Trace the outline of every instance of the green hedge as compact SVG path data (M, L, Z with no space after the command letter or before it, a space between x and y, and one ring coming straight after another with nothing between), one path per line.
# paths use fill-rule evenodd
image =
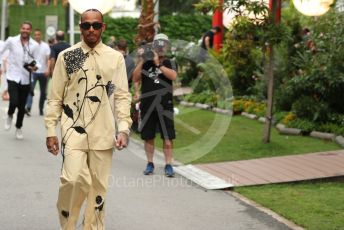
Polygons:
M8 33L11 37L19 34L20 26L23 21L31 21L34 29L38 28L45 32L45 15L58 15L58 28L65 31L65 8L61 5L56 6L52 5L46 6L44 5L38 6L30 4L30 5L21 6L17 5L13 5L9 7L9 17L8 21L9 25L9 29Z
M202 34L211 28L212 25L210 16L198 14L179 14L174 16L170 15L162 16L160 18L161 32L165 33L172 39L176 39L196 42L200 39ZM8 33L10 36L17 35L19 32L20 25L23 21L28 20L32 22L34 28L39 28L45 31L45 15L58 15L58 28L65 31L65 24L66 26L65 17L65 8L61 5L55 6L51 5L47 6L44 5L38 6L30 4L25 6L13 5L9 7L9 29ZM122 18L114 19L106 15L104 18L107 28L103 36L103 40L106 44L110 36L115 36L118 40L122 38L126 39L129 45L130 50L135 49L134 39L137 32L138 18ZM75 19L77 23L79 14L75 14Z
M197 42L201 37L203 33L211 29L212 25L211 17L198 14L188 14L186 15L181 14L174 16L164 16L160 17L161 31L166 34L172 39L176 39Z
M196 42L200 39L202 34L211 28L211 17L197 14L193 15L185 15L182 14L174 16L161 16L159 19L161 27L161 32L169 36L170 39L176 39ZM107 25L107 29L104 33L104 42L108 41L110 36L115 36L118 41L121 37L127 40L129 47L131 51L136 48L134 43L134 39L136 35L137 31L138 19L132 18L123 18L113 19L106 15L105 20Z
M107 42L108 41L110 36L115 36L117 41L121 38L125 38L128 43L130 51L131 50L135 47L134 43L134 39L137 32L138 19L126 17L122 18L115 19L111 18L107 15L104 19L107 26L107 27L103 35L103 42Z

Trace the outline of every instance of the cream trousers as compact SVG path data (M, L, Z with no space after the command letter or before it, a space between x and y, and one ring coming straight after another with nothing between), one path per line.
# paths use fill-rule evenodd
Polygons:
M105 198L108 187L108 178L111 170L113 149L105 150L71 150L66 147L64 151L64 161L60 181L60 185L57 206L59 214L61 229L66 230L75 230L79 216L80 210L84 201L87 200L84 216L83 227L84 230L101 230L105 229L104 224L104 208Z

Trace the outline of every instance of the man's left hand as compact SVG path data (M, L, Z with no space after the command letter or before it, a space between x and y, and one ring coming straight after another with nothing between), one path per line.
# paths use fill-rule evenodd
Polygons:
M115 146L118 150L122 150L122 149L127 147L128 143L128 135L126 133L120 132L117 136L117 137L116 141Z
M153 61L156 66L157 66L161 63L160 62L159 56L157 52L153 51L154 55Z
M44 72L44 75L47 79L50 75L50 72L51 71L47 70Z

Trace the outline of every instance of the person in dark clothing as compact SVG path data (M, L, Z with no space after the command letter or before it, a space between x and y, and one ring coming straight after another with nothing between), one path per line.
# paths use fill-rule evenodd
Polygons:
M221 28L219 26L215 26L210 30L205 33L202 38L201 48L206 49L204 50L212 49L213 47L213 45L214 35L220 32L221 32Z
M60 30L56 32L56 43L51 46L50 59L50 72L52 73L54 69L55 63L60 52L70 47L70 44L65 41L64 40L64 32Z
M123 54L125 62L127 75L128 80L129 88L131 87L132 78L132 74L135 68L135 63L133 59L128 53L128 47L127 43L125 39L120 39L118 43L117 43L115 48L120 52Z
M139 126L141 137L144 141L144 146L148 163L144 172L145 175L153 174L154 168L153 159L154 153L154 141L157 127L159 129L163 143L163 150L165 157L165 175L172 178L174 175L172 164L172 153L173 143L172 141L175 137L172 89L172 81L177 78L177 73L172 61L165 56L169 46L169 42L168 37L164 34L157 34L154 38L151 50L143 48L139 50L139 60L133 74L133 82L136 83L141 82L141 96L139 96L138 87L135 88L135 98L140 98L141 122Z
M219 26L215 26L210 30L205 33L204 34L202 38L200 53L200 61L203 62L207 59L208 55L208 50L213 48L214 35L220 32L221 32L221 28Z

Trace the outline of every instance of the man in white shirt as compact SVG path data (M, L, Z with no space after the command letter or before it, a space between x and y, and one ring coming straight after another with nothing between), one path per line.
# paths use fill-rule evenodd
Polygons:
M50 48L48 44L46 42L42 41L42 35L40 30L39 29L35 29L34 34L34 38L37 43L38 41L39 47L39 55L37 61L40 65L37 70L38 71L34 72L32 76L33 78L32 88L34 89L37 82L38 81L39 81L40 91L39 108L39 112L42 117L43 115L44 103L46 99L46 89L49 76L49 64ZM33 95L29 94L26 105L26 108L25 113L29 116L30 116L31 108L32 107Z
M8 92L10 97L9 108L7 113L8 115L5 122L5 130L10 130L12 123L14 113L16 108L18 108L16 123L16 139L23 139L22 129L25 112L25 106L27 97L31 90L30 77L30 72L33 72L37 68L34 64L34 61L37 60L39 52L39 46L37 42L30 38L30 36L32 29L32 23L26 21L21 24L19 36L9 37L5 42L4 47L0 51L0 56L2 56L6 50L9 50L7 71L6 75L8 84ZM0 73L2 70L0 67Z
M2 54L2 59L0 61L0 66L2 66L3 71L0 75L1 79L0 80L0 89L2 100L7 101L9 97L8 98L7 86L7 82L5 74L6 71L5 70L7 56L5 53L3 56ZM0 40L0 50L2 49L5 43L4 41Z

